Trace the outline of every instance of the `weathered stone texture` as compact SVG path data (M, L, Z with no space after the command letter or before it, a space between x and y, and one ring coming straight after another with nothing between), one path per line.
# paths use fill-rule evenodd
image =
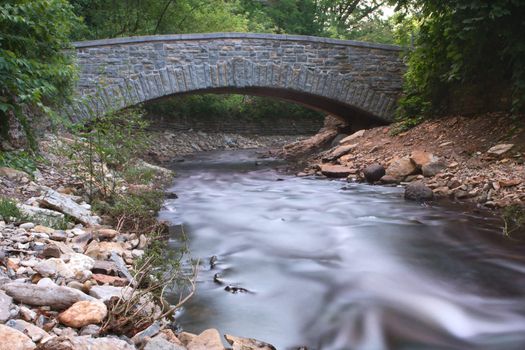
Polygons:
M400 57L399 47L311 37L261 34L217 33L124 38L75 43L76 56L80 71L80 79L77 86L78 95L85 101L72 109L70 114L76 118L86 118L103 114L109 110L123 107L173 94L197 91L230 90L250 90L273 97L277 90L289 93L277 95L320 108L319 102L313 101L312 96L337 103L366 113L385 121L390 121L401 86L405 66Z

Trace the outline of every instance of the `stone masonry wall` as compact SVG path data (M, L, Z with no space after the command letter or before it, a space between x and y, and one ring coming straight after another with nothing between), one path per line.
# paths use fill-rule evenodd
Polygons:
M81 71L77 89L78 95L86 99L86 104L76 107L75 112L77 118L103 113L112 108L119 108L173 94L216 89L257 89L257 93L270 96L278 91L285 94L291 99L326 110L330 108L330 101L377 117L387 121L391 120L393 110L400 91L405 66L400 57L400 48L395 46L364 43L313 37L259 34L219 33L123 38L76 43L76 58Z

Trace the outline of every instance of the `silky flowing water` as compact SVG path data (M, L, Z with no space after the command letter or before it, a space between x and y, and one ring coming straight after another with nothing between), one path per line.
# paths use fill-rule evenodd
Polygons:
M267 341L279 349L360 349L525 349L525 245L501 235L501 221L486 214L474 214L441 205L425 205L403 200L401 188L376 186L289 176L275 170L276 163L259 161L254 151L204 153L172 166L178 173L172 189L180 198L166 201L159 218L170 221L178 233L184 227L192 257L201 259L196 295L185 307L178 320L185 330L195 333L211 327L225 333ZM169 243L174 250L180 243L175 233ZM227 291L227 286L245 288Z

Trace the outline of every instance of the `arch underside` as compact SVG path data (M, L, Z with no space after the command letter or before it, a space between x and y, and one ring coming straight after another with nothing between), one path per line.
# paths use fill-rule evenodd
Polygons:
M170 66L147 73L142 73L118 78L107 84L93 82L89 89L84 89L83 94L71 108L68 113L73 121L101 116L109 112L169 96L192 93L235 93L273 97L297 103L345 118L357 127L391 122L396 100L380 91L375 91L368 86L354 81L351 75L331 72L327 73L305 68L296 68L290 65L259 64L243 59L234 60L214 65L205 64L197 65Z

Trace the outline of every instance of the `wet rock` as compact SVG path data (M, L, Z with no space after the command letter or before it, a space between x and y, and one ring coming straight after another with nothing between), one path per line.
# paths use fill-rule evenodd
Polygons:
M51 189L48 189L45 194L39 201L40 205L45 208L55 210L61 212L70 216L74 218L79 222L85 225L91 226L95 225L100 224L100 218L92 215L90 211L82 206L76 203L71 197L72 196L65 195Z
M328 177L333 178L344 178L355 172L355 170L346 167L341 165L324 164L321 166L321 170L322 174Z
M65 325L74 328L81 328L88 325L101 323L107 315L107 308L104 303L97 301L79 301L60 314L58 320Z
M187 350L225 350L219 333L216 329L207 329L191 340L187 345Z
M379 164L375 163L370 165L364 169L363 173L367 182L372 183L379 181L385 174L385 170L383 166Z
M514 144L499 144L490 148L487 152L488 155L493 156L500 156L511 150L514 146Z
M386 175L388 175L396 178L401 179L409 175L415 174L417 171L415 164L411 161L409 157L405 157L401 158L395 158L390 164L386 170Z
M275 347L267 343L250 338L245 338L237 337L230 335L226 334L224 337L231 346L232 344L232 350L276 350Z
M432 177L436 175L446 169L446 164L442 161L438 160L438 161L428 163L422 166L422 172L423 176L428 177Z
M6 323L6 325L23 333L30 337L32 341L37 343L40 342L44 342L50 339L51 337L47 332L31 323L19 319L17 320L11 320Z
M433 200L433 191L422 182L421 181L417 181L411 183L406 186L405 191L405 199L412 200L420 201L427 200Z
M0 323L5 323L10 317L11 316L10 311L13 305L12 302L13 299L2 291L0 291Z
M8 295L18 302L34 306L47 306L59 310L67 308L79 301L92 299L91 297L75 289L55 285L54 283L42 285L38 285L19 283L14 282L5 284L0 287Z
M31 350L36 348L36 346L32 340L27 336L21 332L5 325L0 325L0 350Z

